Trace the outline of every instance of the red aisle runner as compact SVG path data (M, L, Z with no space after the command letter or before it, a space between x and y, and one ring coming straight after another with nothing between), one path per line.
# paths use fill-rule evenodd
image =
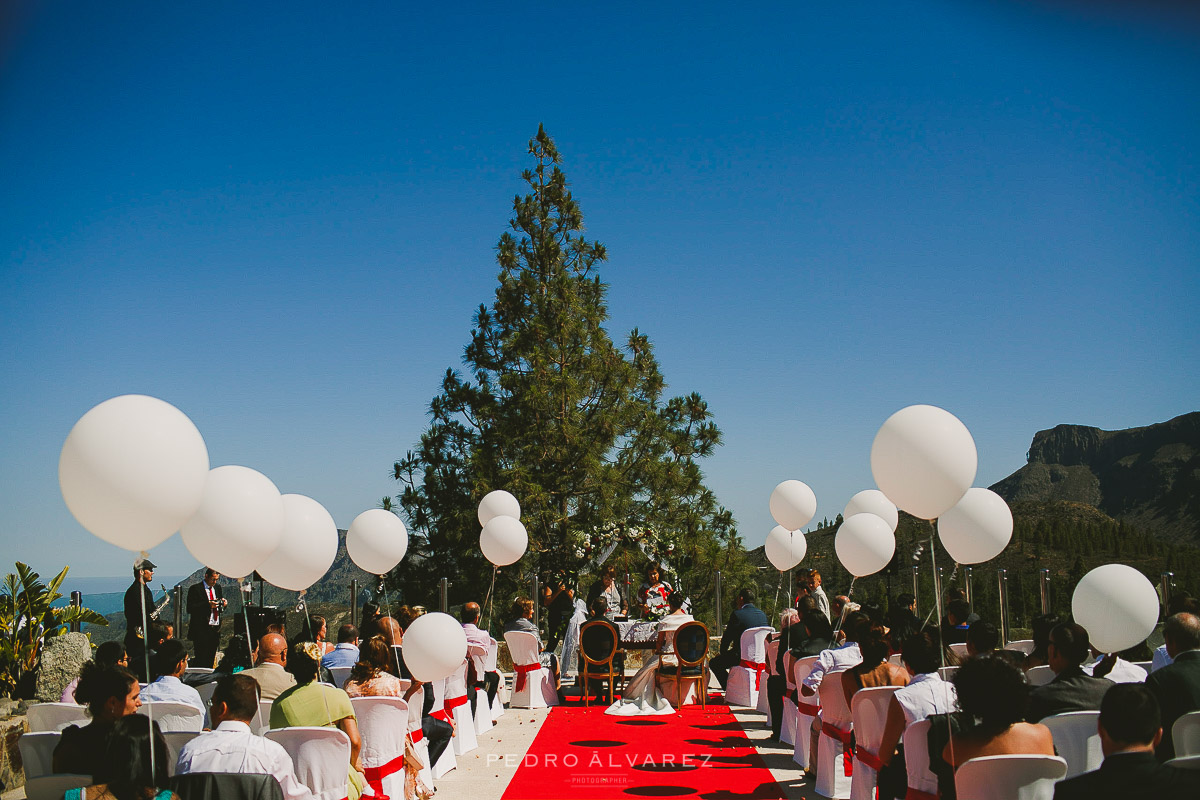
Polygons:
M705 800L733 800L737 798L784 798L782 791L726 705L710 705L705 708L687 705L676 714L663 716L620 717L604 715L604 706L587 708L553 707L503 796L503 800L597 800L612 798L701 798Z

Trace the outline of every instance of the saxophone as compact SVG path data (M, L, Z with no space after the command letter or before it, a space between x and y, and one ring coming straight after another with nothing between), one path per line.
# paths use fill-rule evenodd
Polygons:
M148 615L149 620L153 621L157 621L161 612L170 601L171 598L170 593L162 583L160 587L164 593L163 597L152 611ZM137 639L145 639L144 632L141 626L139 626L134 629Z

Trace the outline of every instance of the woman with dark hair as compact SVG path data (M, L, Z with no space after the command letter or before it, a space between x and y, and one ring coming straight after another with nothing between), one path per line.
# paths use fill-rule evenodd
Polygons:
M378 622L382 615L379 604L375 602L365 602L361 609L361 623L359 627L360 638L364 641L381 632L378 628Z
M128 669L128 658L124 644L120 641L113 641L101 643L97 648L92 662L101 667L111 667L118 666ZM76 702L75 691L81 677L76 676L65 688L59 702Z
M587 597L587 603L590 608L597 597L604 596L607 602L607 610L606 615L610 621L614 621L616 616L627 614L627 606L617 585L615 568L609 564L602 570L598 579L589 590Z
M139 682L130 671L121 666L103 667L93 662L84 664L75 694L76 701L86 706L93 721L82 727L72 725L62 731L61 739L53 752L52 764L54 772L92 775L93 779L102 772L105 765L105 750L108 738L116 722L122 718L136 713L141 704Z
M670 613L668 600L673 590L670 584L662 579L660 565L651 561L644 572L645 578L638 590L639 615L644 618L659 619Z
M539 649L539 657L541 665L549 670L556 689L560 686L560 678L559 663L557 657L553 652L542 650L543 644L537 627L533 621L534 604L532 600L522 596L516 598L513 602L510 613L512 619L504 626L504 632L522 632L531 633L537 638Z
M1048 665L1048 648L1050 640L1050 633L1062 620L1055 614L1043 614L1033 618L1031 625L1034 645L1033 649L1024 659L1023 670L1028 671L1034 667Z
M399 678L389 673L389 668L394 668L392 662L392 650L382 635L376 635L362 643L357 663L353 666L344 687L345 692L351 697L374 696L403 697L405 687ZM413 681L414 691L420 688L420 684Z
M843 680L842 685L846 700L847 707L851 707L852 697L859 689L892 686L906 687L909 682L909 675L903 668L888 661L890 647L882 626L877 623L870 625L864 636L859 639L859 646L862 656L862 662L849 668Z
M103 754L103 771L95 775L93 786L68 790L63 800L180 800L169 788L169 751L157 723L142 715L132 714L115 722Z
M818 655L823 651L831 648L833 636L832 626L828 618L816 607L803 613L801 622L807 635L802 641L792 647L791 651L794 659Z
M1023 722L1029 709L1030 687L1022 672L1000 658L985 656L968 660L955 672L954 679L959 708L975 724L963 731L954 733L942 752L942 758L955 769L969 759L981 756L1012 754L1055 754L1051 733L1047 726Z
M243 634L234 634L230 638L224 650L216 671L228 675L237 674L243 670L251 668L253 664L250 649Z
M680 592L672 592L669 597L668 603L669 613L657 624L657 636L656 655L646 660L641 668L630 680L623 691L621 699L616 701L606 710L605 714L626 716L670 714L676 711L658 690L657 672L661 663L675 664L674 653L674 638L680 626L693 620L692 616L683 611L684 595Z

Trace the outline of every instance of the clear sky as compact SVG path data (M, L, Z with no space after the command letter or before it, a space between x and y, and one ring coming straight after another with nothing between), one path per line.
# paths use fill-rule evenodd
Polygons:
M21 558L45 573L69 563L78 575L122 575L132 556L88 535L67 512L57 486L57 459L68 429L92 405L131 391L162 397L191 416L207 440L212 465L241 463L325 504L341 528L395 489L389 466L418 439L445 368L459 365L475 308L493 298L495 253L539 121L556 139L591 236L607 245L613 337L637 325L652 338L672 392L703 394L726 438L705 470L751 547L772 527L766 500L776 482L797 477L816 490L820 517L837 515L854 492L872 486L868 450L879 424L902 406L923 401L950 409L972 429L981 455L977 485L989 485L1020 467L1034 432L1064 422L1118 429L1166 420L1200 406L1196 297L1200 296L1200 19L1173 3L970 2L705 4L602 4L602 10L486 4L51 2L22 1L0 15L0 568ZM177 537L153 552L163 572L181 574L196 566Z

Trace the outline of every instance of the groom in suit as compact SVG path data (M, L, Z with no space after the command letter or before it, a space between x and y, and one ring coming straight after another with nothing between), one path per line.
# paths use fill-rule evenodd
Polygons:
M219 641L221 611L226 607L222 588L218 583L221 574L210 568L206 568L203 582L189 586L186 606L190 615L188 633L188 638L192 641L195 652L194 662L195 666L213 668Z
M726 624L721 642L720 653L709 661L709 668L717 678L722 688L726 687L729 669L741 663L740 639L742 633L751 628L767 626L769 622L764 612L757 608L754 604L756 596L752 587L744 587L739 591L736 601L737 608L733 611Z

